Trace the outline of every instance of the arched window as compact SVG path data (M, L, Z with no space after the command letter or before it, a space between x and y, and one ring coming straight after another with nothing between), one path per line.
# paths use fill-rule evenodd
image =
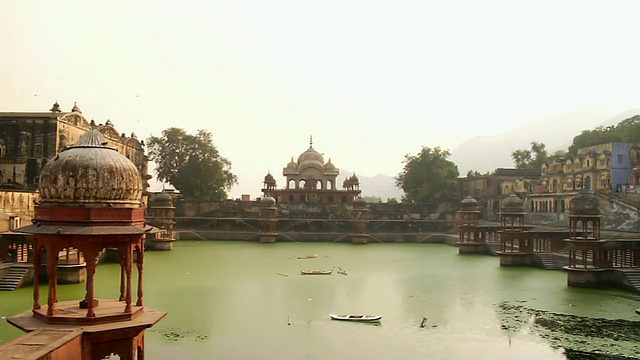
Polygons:
M573 178L569 176L570 177L567 177L565 181L564 190L573 190Z

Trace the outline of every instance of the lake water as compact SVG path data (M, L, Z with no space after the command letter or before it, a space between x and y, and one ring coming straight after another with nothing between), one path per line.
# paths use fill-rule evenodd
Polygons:
M439 244L369 244L364 246L328 243L266 243L181 241L176 243L172 252L147 252L145 262L145 306L168 311L168 316L146 333L146 354L148 359L576 359L640 358L640 317L633 312L640 306L640 295L614 290L573 289L566 286L566 272L528 268L501 268L497 257L481 255L457 255L457 248ZM31 308L32 287L0 293L0 315L6 318ZM118 295L119 267L115 264L102 264L97 269L97 297L115 299ZM331 321L329 313L362 313L383 315L380 325ZM84 284L60 286L59 300L81 299L84 295ZM23 334L3 322L0 326L0 345ZM302 270L335 269L332 275L299 275ZM317 258L301 260L296 256L318 254ZM419 327L423 318L427 318L426 328ZM348 273L344 276L335 272L340 268Z

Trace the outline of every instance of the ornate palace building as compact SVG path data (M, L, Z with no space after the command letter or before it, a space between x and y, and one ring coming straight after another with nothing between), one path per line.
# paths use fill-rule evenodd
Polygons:
M110 120L103 124L95 124L94 120L88 121L75 103L70 112L63 112L57 101L48 112L0 112L0 233L0 260L6 260L10 249L14 252L9 260L20 262L31 262L28 249L32 246L32 238L10 233L5 233L30 222L34 215L34 209L40 197L38 190L42 170L48 162L58 159L59 153L72 146L89 131L96 129L104 136L106 145L123 155L133 163L141 176L144 190L148 188L148 181L151 177L148 173L148 159L144 151L144 143L138 140L133 133L129 138L124 134L119 134ZM147 192L143 191L142 198L143 205L147 205Z
M638 161L638 152L633 144L627 143L607 143L578 149L576 156L560 160L555 160L543 165L541 177L532 194L529 195L528 212L539 212L564 213L568 211L568 205L572 198L582 191L619 192L636 183L638 171L634 172L634 166Z
M142 177L144 185L148 186L147 181L150 177L147 169L148 158L144 153L143 144L133 133L129 138L123 133L118 133L111 121L107 120L105 124L96 125L92 119L89 123L75 103L70 112L63 112L57 101L48 112L0 112L0 188L32 190L37 189L41 170L49 159L53 158L58 153L77 141L88 131L95 128L101 132L110 146L116 149L134 163Z
M360 196L359 181L355 174L343 181L342 190L337 189L336 179L340 172L330 159L325 163L323 156L313 148L312 137L309 148L298 157L297 162L292 158L283 170L283 175L287 180L286 187L282 189L277 189L276 181L270 173L265 176L262 192L273 197L279 202L308 202L331 203L351 203Z

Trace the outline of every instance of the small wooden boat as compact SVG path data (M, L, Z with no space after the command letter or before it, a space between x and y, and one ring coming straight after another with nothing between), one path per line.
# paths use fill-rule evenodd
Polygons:
M301 270L301 275L328 275L332 274L332 270Z
M383 316L380 315L373 315L351 314L346 314L342 315L336 314L329 314L332 320L348 321L363 322L379 322Z
M318 254L314 254L312 255L306 255L296 257L299 259L308 259L315 258L319 255Z

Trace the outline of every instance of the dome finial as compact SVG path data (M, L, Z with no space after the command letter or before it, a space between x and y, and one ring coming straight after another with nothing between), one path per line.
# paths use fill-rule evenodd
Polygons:
M311 147L313 143L312 136L313 135L310 135L310 145Z

